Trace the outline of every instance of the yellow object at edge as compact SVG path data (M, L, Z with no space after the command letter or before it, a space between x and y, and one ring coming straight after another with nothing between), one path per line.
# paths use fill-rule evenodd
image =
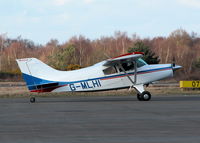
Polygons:
M200 88L200 81L180 81L180 88Z

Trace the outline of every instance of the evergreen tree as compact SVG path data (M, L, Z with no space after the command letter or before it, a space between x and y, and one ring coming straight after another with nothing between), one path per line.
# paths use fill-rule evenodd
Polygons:
M151 51L150 47L144 44L143 42L139 41L140 42L136 42L133 46L128 49L128 51L129 53L134 52L143 52L144 54L143 58L141 59L143 59L149 64L158 64L160 60L159 60L158 56L156 56L154 52Z
M56 52L52 55L47 58L49 58L49 62L48 64L57 69L62 70L67 70L67 65L72 64L74 64L75 59L74 55L75 51L75 47L73 45L69 45L66 47L64 47L60 48L62 47L57 48Z
M193 63L193 67L196 68L200 69L200 58Z

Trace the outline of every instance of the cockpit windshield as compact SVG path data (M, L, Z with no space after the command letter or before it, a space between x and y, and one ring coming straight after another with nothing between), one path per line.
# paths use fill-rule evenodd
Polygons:
M143 66L148 64L142 59L140 58L135 62L137 62L137 66L138 68Z

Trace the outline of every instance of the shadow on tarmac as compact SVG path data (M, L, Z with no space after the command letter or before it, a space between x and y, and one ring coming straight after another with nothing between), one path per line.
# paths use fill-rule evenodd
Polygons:
M120 97L114 97L116 96L108 97L105 96L101 97L79 97L59 98L36 98L36 102L39 103L47 103L64 102L131 102L129 101L138 102L159 102L174 101L200 101L200 94L199 96L195 95L189 95L185 96L177 95L179 96L175 95L177 96L153 96L151 100L149 101L138 101L136 96Z
M56 103L79 102L139 102L143 103L160 102L164 102L169 101L167 102L180 101L178 102L185 101L200 101L200 95L169 95L159 96L155 95L157 96L152 96L152 99L149 101L138 101L136 96L98 96L77 97L37 97L36 95L36 103ZM2 98L4 99L0 99L0 103L29 103L29 98Z

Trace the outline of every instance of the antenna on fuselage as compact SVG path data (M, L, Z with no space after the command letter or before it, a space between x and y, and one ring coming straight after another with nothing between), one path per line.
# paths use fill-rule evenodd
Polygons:
M110 59L111 57L105 53L104 54L105 56Z

